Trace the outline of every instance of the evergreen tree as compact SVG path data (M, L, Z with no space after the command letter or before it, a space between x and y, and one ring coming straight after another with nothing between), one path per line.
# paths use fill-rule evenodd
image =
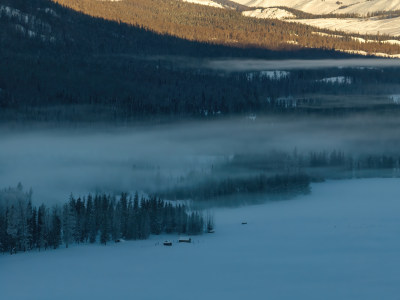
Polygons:
M52 213L51 220L51 225L49 231L49 246L53 247L53 249L57 249L61 243L61 231L62 225L60 217L60 213L59 213L57 208L54 208Z

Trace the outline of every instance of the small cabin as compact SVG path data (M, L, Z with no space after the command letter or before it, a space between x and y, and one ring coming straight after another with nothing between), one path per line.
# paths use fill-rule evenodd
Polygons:
M191 238L187 237L180 237L178 241L180 242L178 243L191 243Z
M164 241L163 244L165 246L172 246L172 242L170 241Z

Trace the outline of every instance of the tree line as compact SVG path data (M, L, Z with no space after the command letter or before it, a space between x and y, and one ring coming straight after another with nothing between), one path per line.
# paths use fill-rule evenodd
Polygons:
M303 153L295 150L292 153L283 151L276 151L264 154L236 155L230 160L220 165L214 166L212 171L216 175L234 171L239 172L258 172L262 171L266 174L273 174L279 172L286 172L290 174L298 172L307 174L310 181L329 179L374 177L400 177L400 154L374 154L360 153L355 155L341 150L331 150L311 151Z
M304 173L289 173L285 174L279 174L271 176L264 174L241 176L226 178L209 178L195 184L190 184L173 187L165 191L159 192L160 195L169 199L181 200L182 199L192 199L196 201L213 200L226 196L235 195L255 194L272 195L292 195L305 194L310 191L310 177Z
M131 240L140 240L147 239L151 234L158 235L162 233L175 233L192 235L201 234L204 230L204 219L198 212L191 212L183 205L175 205L163 201L156 197L139 197L138 192L133 196L123 193L118 197L105 194L88 195L82 198L71 196L68 202L62 205L47 206L43 204L37 207L32 204L32 192L24 192L21 184L16 188L8 188L0 191L0 252L16 253L22 251L56 249L63 245L67 247L72 244L91 243L100 243L105 245L111 241L117 241L122 239Z

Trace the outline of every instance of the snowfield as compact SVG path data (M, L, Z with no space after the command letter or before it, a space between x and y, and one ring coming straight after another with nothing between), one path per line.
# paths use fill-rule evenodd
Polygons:
M230 0L232 1L246 6L259 8L276 7L288 7L313 14L328 14L332 13L337 14L354 14L365 15L370 12L395 11L400 9L400 1L396 0L395 1L391 0L339 0L341 1L333 0Z
M183 2L185 2L197 4L209 6L214 7L220 8L224 8L221 4L208 0L183 0Z
M166 299L329 299L399 299L400 262L398 258L400 249L400 179L372 179L366 180L333 181L320 184L314 184L312 194L292 200L231 209L218 209L214 212L217 225L216 233L195 237L192 244L176 244L177 236L158 236L146 241L128 242L106 246L93 245L77 246L69 249L13 255L0 255L1 298L9 300L30 299ZM172 247L161 246L165 238L175 241ZM242 225L243 220L249 224Z
M395 18L386 19L372 18L329 18L307 19L300 19L290 20L290 22L294 22L314 26L319 28L333 30L342 31L348 33L371 34L384 34L397 37L400 36L400 16Z
M231 1L246 6L249 8L241 13L245 16L266 19L279 19L314 26L318 28L357 34L384 34L396 37L400 37L400 17L381 18L379 17L368 17L368 13L395 12L400 10L400 1L386 0L364 0L360 1L356 0L283 0L233 0ZM334 14L338 15L345 14L353 14L357 16L353 18L331 18L297 19L295 15L284 8L293 8L297 10L316 15L321 15ZM182 0L184 1L199 4L223 8L223 6L215 2L208 0Z
M244 11L242 14L245 16L250 17L260 18L271 19L280 19L295 18L295 15L283 9L277 8L266 8L262 9L257 9L248 11Z

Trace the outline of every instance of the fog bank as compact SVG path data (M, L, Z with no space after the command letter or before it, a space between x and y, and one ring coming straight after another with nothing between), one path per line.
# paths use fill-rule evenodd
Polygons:
M194 172L201 174L208 174L215 164L225 161L234 154L264 154L271 150L286 151L303 151L342 150L356 155L364 153L397 153L400 146L398 135L400 120L393 118L381 118L369 116L347 118L300 118L294 119L290 117L276 118L257 118L253 121L246 118L212 121L181 123L146 127L116 128L107 130L91 128L86 130L70 129L57 129L14 131L0 130L0 177L1 187L14 186L21 181L25 188L33 187L34 201L50 203L64 202L71 192L75 195L90 192L152 191L179 182L181 176L187 176Z

